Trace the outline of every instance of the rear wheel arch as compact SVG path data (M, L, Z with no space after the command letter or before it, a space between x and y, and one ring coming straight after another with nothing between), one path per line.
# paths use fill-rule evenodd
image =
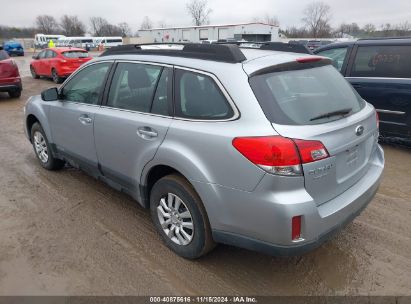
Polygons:
M141 196L142 198L144 207L149 208L150 202L150 193L155 183L162 178L168 175L173 174L179 175L187 179L183 174L176 169L172 167L165 165L156 165L151 168L150 168L148 172L143 179L142 186Z

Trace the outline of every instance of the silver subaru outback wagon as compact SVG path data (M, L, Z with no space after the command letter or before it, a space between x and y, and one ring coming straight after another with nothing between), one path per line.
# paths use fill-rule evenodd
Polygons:
M149 208L155 227L168 247L184 258L197 258L207 253L219 242L275 255L290 255L301 254L318 246L347 224L365 208L377 191L384 166L383 150L378 144L378 117L374 108L361 98L326 58L265 50L241 48L235 45L187 44L181 47L167 48L129 45L113 48L80 68L59 89L52 88L30 98L25 107L25 130L41 165L48 170L61 169L66 162L85 171L113 187L130 195L144 207Z

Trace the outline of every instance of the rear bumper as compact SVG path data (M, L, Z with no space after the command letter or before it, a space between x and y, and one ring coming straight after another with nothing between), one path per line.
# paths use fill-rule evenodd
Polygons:
M21 78L19 77L16 77L12 78L0 79L0 92L17 91L22 90L22 85Z
M71 67L62 65L62 66L59 67L57 71L59 76L62 77L67 77L69 76L77 70L80 66L81 65L79 65L75 67Z
M368 204L373 198L379 186L384 166L384 157L382 148L378 146L373 155L369 169L363 177L353 186L335 198L319 206L315 202L296 179L290 178L286 179L267 174L253 192L246 192L214 185L193 183L204 202L209 216L214 241L262 252L272 255L288 256L302 254L319 246L352 221ZM302 239L297 242L291 241L291 217L302 215ZM211 191L214 195L210 195Z

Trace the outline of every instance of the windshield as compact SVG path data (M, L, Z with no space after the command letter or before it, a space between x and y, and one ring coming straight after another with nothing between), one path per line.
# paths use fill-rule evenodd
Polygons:
M67 51L62 53L64 57L69 58L87 58L89 56L88 53L89 52L75 51Z
M288 125L308 125L324 123L336 120L359 111L365 106L365 103L358 94L336 69L330 65L318 67L306 69L276 72L255 76L250 79L250 84L265 114L270 121L274 123Z

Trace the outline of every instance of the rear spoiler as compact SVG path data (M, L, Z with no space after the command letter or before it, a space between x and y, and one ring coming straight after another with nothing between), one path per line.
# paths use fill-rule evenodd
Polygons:
M308 56L306 57L296 58L295 61L292 61L272 66L267 67L256 71L252 73L249 77L270 73L294 70L299 70L312 68L319 67L327 65L332 65L333 61L329 58L317 56Z

